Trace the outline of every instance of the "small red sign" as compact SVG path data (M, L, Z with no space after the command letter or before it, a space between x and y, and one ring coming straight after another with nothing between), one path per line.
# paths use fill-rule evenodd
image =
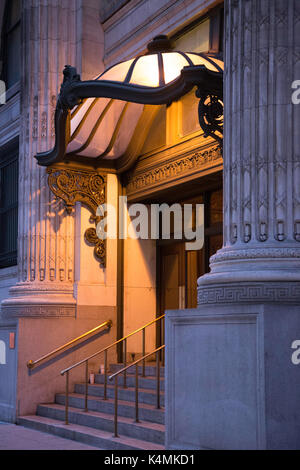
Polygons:
M14 332L10 332L9 335L9 347L10 349L14 349L15 347L15 334Z

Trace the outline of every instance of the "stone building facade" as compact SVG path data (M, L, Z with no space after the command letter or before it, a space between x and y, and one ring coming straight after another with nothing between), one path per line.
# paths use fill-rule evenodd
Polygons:
M0 4L2 80L7 82L6 103L0 107L1 232L9 233L9 240L2 235L0 251L0 369L0 419L15 422L19 416L34 413L38 403L52 400L55 393L63 389L64 381L58 371L95 351L91 342L33 374L28 374L27 361L36 359L106 320L112 320L112 328L101 340L104 347L166 312L165 326L166 362L166 448L269 449L298 449L300 444L300 418L297 394L300 384L299 371L292 359L294 341L300 340L300 212L299 105L292 102L293 82L300 78L299 47L300 6L298 0L167 0L136 0L108 2L103 0L22 0L4 2ZM167 35L177 51L210 53L215 59L224 61L224 129L223 146L211 136L206 137L198 122L198 101L194 91L159 109L146 130L137 136L120 172L101 168L105 175L106 201L117 208L119 195L126 196L129 203L202 203L205 208L205 241L202 250L185 252L183 242L165 244L162 240L106 240L106 264L100 263L84 235L91 226L90 210L79 201L68 211L63 201L53 193L46 168L37 164L35 156L52 150L56 140L55 109L66 63L75 67L82 80L92 80L113 65L145 53L147 44L157 35ZM161 339L153 326L147 338L147 352L153 350ZM128 343L128 353L141 354L141 342L135 339ZM121 360L122 351L116 347L108 358L112 361ZM18 189L6 205L4 196L11 186ZM81 181L87 181L83 166L78 165ZM72 374L71 385L81 377L79 371ZM12 221L18 208L18 231Z

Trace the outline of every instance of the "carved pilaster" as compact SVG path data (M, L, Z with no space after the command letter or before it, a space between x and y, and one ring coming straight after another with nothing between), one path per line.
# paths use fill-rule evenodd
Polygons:
M224 288L231 283L246 282L300 282L300 210L299 187L300 167L299 146L296 142L299 124L300 107L291 103L292 83L299 76L299 2L280 0L246 0L241 2L226 0L225 5L225 49L224 101L224 247L211 258L211 273L199 279L199 302L205 303L205 299L212 297L205 294L205 288L213 289L221 282ZM289 297L293 285L284 290L287 301L300 301L299 292ZM230 297L221 294L216 302ZM243 297L251 301L251 295ZM277 296L270 295L270 301Z

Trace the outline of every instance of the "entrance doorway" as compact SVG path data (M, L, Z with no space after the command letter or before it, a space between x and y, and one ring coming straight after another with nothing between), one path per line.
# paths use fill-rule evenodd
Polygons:
M164 314L166 310L193 308L197 308L197 279L209 271L209 259L218 249L222 248L223 238L222 234L223 216L223 212L222 189L216 191L206 192L195 198L179 202L182 204L204 204L204 222L205 227L204 234L204 244L202 250L188 251L185 250L185 241L174 240L158 240L157 246L157 316ZM160 345L164 339L164 329L158 325L157 338L157 345Z

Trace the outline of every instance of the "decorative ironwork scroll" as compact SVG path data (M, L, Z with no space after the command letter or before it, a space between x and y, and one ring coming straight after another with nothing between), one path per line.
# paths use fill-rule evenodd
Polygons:
M204 132L204 137L210 136L214 138L220 145L222 148L223 138L223 103L221 94L216 94L205 92L199 88L198 89L195 94L199 99L198 111L199 119L199 123Z
M95 171L76 169L48 167L47 171L49 175L48 180L49 187L55 196L63 200L65 204L68 214L72 211L76 202L80 202L91 211L91 215L90 220L97 226L102 217L96 215L98 206L106 203L106 175ZM90 226L85 233L85 238L86 242L94 246L94 255L99 260L102 267L106 267L106 242L97 236L96 228Z

